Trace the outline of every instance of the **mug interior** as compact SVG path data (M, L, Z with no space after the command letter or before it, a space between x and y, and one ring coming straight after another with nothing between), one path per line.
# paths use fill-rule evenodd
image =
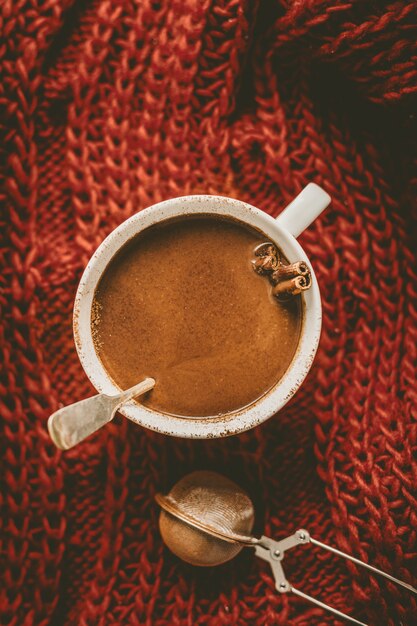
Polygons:
M91 309L96 288L109 263L120 248L137 234L155 224L177 217L202 214L227 217L260 231L280 248L290 263L301 260L308 262L312 275L312 287L302 294L303 302L303 317L300 337L297 349L289 368L274 387L248 407L233 412L220 415L203 417L181 417L158 412L133 401L123 406L120 412L134 422L151 429L169 435L192 438L223 437L247 430L261 423L276 413L292 396L302 383L310 368L318 345L321 328L321 306L319 288L308 258L294 237L279 226L279 222L254 207L238 200L217 196L202 196L180 197L154 205L136 214L124 222L103 241L90 260L81 279L76 295L73 318L75 343L80 360L87 375L97 390L110 395L118 393L120 389L109 376L97 354L91 330Z

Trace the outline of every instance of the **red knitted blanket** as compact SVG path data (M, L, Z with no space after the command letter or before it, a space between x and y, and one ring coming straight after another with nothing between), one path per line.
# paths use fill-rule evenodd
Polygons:
M227 565L205 571L185 565L163 548L157 525L158 512L153 497L191 469L214 469L231 477L250 492L257 506L256 531L278 538L304 526L316 536L411 582L417 573L417 299L416 238L417 2L407 0L3 0L0 9L0 81L1 323L1 511L0 622L6 626L193 625L318 625L339 623L316 607L276 592L269 568L247 551ZM73 297L83 268L98 244L121 221L155 201L190 193L222 194L243 199L274 215L310 180L321 184L333 197L333 205L301 238L318 274L324 305L324 330L314 368L292 403L266 424L241 436L211 441L189 441L160 436L121 419L67 454L57 452L45 432L49 412L92 393L76 356L71 331ZM296 587L374 625L417 624L417 607L410 596L312 548L299 548L288 559L287 574Z

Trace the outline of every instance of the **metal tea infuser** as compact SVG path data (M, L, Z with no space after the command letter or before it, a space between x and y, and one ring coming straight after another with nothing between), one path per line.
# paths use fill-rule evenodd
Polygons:
M232 481L214 472L198 471L187 475L174 485L168 495L157 494L155 498L162 509L159 522L162 538L170 550L184 561L201 566L214 566L231 560L245 547L253 548L257 557L268 562L271 566L277 590L281 593L292 593L345 620L362 626L366 624L342 612L299 590L287 580L283 566L283 562L286 552L300 545L311 544L340 556L417 594L417 589L385 572L339 550L314 539L307 530L301 529L281 540L277 541L265 536L258 538L251 534L254 522L254 506L248 495Z

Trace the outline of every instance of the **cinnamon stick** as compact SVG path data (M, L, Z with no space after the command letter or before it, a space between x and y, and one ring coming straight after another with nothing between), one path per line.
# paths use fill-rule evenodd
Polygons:
M302 261L286 265L282 264L279 264L276 270L272 273L271 278L274 285L284 280L298 276L305 276L309 274L309 269L306 263Z
M277 269L279 262L278 252L275 246L270 242L266 242L261 244L255 248L254 253L257 258L254 260L252 262L254 268L258 273L263 274L271 272Z
M274 286L272 291L273 295L279 299L286 299L292 296L297 295L306 290L310 287L311 283L311 277L309 273L308 275L304 276L298 276L282 281L278 283Z
M300 261L289 264L282 263L279 249L272 242L263 242L255 248L254 253L256 258L252 262L254 270L260 274L268 276L269 280L273 287L272 292L275 297L283 300L299 294L307 289L311 286L311 275L309 267L304 261Z

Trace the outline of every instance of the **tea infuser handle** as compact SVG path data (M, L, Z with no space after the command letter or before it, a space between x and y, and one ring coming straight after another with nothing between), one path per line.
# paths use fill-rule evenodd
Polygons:
M261 536L254 545L256 556L271 563L271 565L284 559L285 552L299 545L309 543L310 537L308 531L301 529L281 540L277 541L265 536Z
M389 574L373 566L335 548L331 546L325 544L309 536L310 543L335 554L352 562L359 566L363 567L373 573L381 576L389 580L394 583L399 585L405 588L411 592L417 595L417 589L411 585L401 580L396 578Z
M295 533L287 537L280 541L275 541L267 537L261 537L255 547L255 552L257 556L270 563L275 581L275 587L280 594L292 593L349 622L362 626L368 626L368 625L326 604L315 598L304 593L293 587L286 578L282 563L286 551L290 550L296 546L305 544L310 542L310 536L308 532L304 530L299 530Z
M277 219L278 224L296 238L314 221L331 202L331 197L327 192L315 183L309 183L280 214Z
M59 449L66 450L72 448L87 437L112 420L118 408L133 398L150 390L154 387L156 381L152 378L146 378L138 384L126 390L115 396L110 396L103 394L99 394L60 409L51 415L48 420L48 430L52 440Z
M397 584L407 589L413 593L417 593L417 589L406 583L356 558L337 549L327 545L311 537L310 533L304 529L299 529L293 534L279 541L274 540L264 536L259 538L255 546L255 554L260 558L268 562L272 569L275 581L276 589L282 594L291 592L308 601L352 623L367 626L367 625L350 616L345 614L315 598L304 593L293 587L286 578L282 563L286 552L294 548L299 545L311 544L335 554L369 570L373 573L380 575Z
M369 626L369 625L354 618L342 612L331 606L326 604L315 598L297 589L292 586L291 585L289 590L295 595L314 604L319 607L351 623L356 624L360 626Z

